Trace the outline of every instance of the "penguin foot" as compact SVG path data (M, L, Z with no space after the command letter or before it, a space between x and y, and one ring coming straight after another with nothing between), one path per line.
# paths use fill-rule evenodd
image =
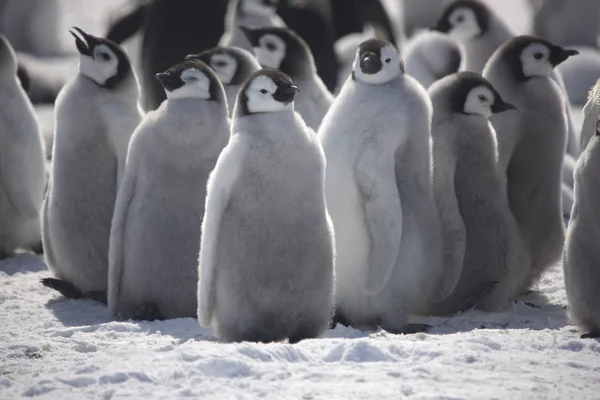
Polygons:
M466 311L476 307L479 302L490 294L494 289L499 282L497 281L489 281L491 282L486 282L479 285L469 294L464 298L464 303L465 305L461 311Z
M384 326L380 327L391 334L403 335L407 335L426 332L433 327L426 324L407 324L401 329L396 329Z
M105 305L107 305L107 291L94 291L84 296L92 299Z
M44 253L44 251L42 241L39 242L31 246L31 250L37 255L43 255Z
M69 282L63 280L52 278L46 278L39 280L43 285L47 287L55 290L61 293L65 297L73 299L79 299L84 297L82 291L75 286Z
M333 329L339 324L343 325L347 327L350 326L349 322L345 315L338 309L336 309L333 316L332 320L330 324L330 329Z
M143 321L151 321L160 320L159 311L157 305L152 303L146 303L138 308L133 318L133 319Z
M600 331L592 331L581 335L580 338L583 339L596 339L600 338Z

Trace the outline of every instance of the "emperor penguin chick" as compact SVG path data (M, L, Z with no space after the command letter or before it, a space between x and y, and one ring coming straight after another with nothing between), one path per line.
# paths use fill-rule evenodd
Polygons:
M600 283L600 251L597 234L600 230L600 216L597 211L600 200L600 177L597 173L600 169L600 120L596 125L595 133L579 158L575 172L575 189L574 204L566 239L564 255L564 277L568 303L571 317L575 323L579 325L584 332L581 338L600 338L600 294L598 290Z
M164 319L197 316L197 260L208 177L229 137L229 124L226 99L222 86L214 72L201 61L188 60L156 76L166 90L167 99L157 110L147 114L132 136L123 181L118 192L111 230L109 260L108 306L113 313L123 319Z
M189 54L185 59L196 59L204 62L214 70L224 87L229 107L229 113L232 114L235 104L238 92L242 84L255 72L261 69L261 66L252 53L246 50L235 47L217 47L198 54Z
M251 51L253 46L240 28L242 27L251 28L276 27L284 27L286 26L282 19L278 16L276 10L280 0L230 0L226 18L226 27L225 32L219 43L220 46L227 47L239 47Z
M600 117L600 78L590 90L587 101L584 106L583 110L584 118L580 136L580 147L582 152L584 151L591 138L595 135L597 122Z
M314 130L318 130L322 120L333 101L333 97L317 74L316 68L311 51L302 38L287 28L262 28L254 30L243 28L253 47L258 60L263 67L277 69L290 77L300 89L295 102L295 109L302 117L308 126Z
M61 90L56 103L56 118L51 175L43 208L42 235L47 265L56 278L43 279L42 283L71 298L92 297L105 302L107 288L109 237L117 190L124 170L130 136L141 120L142 114L138 106L139 90L137 79L126 54L119 46L108 40L90 35L74 27L71 32L75 39L80 56L79 73Z
M447 314L470 309L474 307L488 311L496 311L503 308L520 293L522 282L527 273L527 264L523 261L524 251L517 224L511 213L506 194L506 187L497 166L497 146L495 133L488 119L491 115L515 109L513 105L505 102L493 86L477 73L463 72L445 78L433 84L429 90L434 109L432 129L433 149L433 186L442 224L444 248L444 273L460 273L460 278L454 292L440 303L431 302L425 312L433 314Z
M317 137L294 110L294 99L297 89L290 78L278 70L264 69L254 74L241 88L235 106L230 139L209 178L199 257L198 316L201 324L206 327L214 324L216 335L224 342L245 341L271 342L288 338L290 343L319 336L328 328L331 316L333 295L334 236L326 205L324 192L325 158Z
M11 45L4 35L0 35L0 201L0 260L10 256L17 248L28 249L39 247L41 237L40 212L42 205L46 180L45 160L40 128L32 105L17 76L17 60Z
M437 280L441 273L441 233L431 185L430 152L431 104L426 92L413 78L405 74L403 63L395 49L390 43L375 38L362 43L357 50L352 73L341 89L320 128L319 135L327 160L326 195L336 234L336 317L359 329L373 329L378 326L392 333L414 332L416 327L407 325L406 315L416 310L435 287L437 295L443 298L452 291L454 282L438 289Z
M543 39L531 36L519 36L506 43L497 50L485 67L484 76L495 87L501 90L504 97L517 107L517 111L491 117L498 139L499 166L506 177L507 193L511 210L516 219L531 261L529 276L525 283L527 289L537 281L543 272L560 258L564 241L564 231L561 201L563 159L567 136L567 120L565 112L565 99L558 85L550 76L555 67L577 53L573 50L566 50Z

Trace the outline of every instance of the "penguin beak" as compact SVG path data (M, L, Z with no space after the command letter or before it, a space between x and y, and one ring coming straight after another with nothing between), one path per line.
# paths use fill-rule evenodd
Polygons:
M452 26L449 22L447 18L443 17L445 18L440 19L437 25L429 30L434 31L435 31L448 34L452 30Z
M380 71L382 67L381 59L374 53L370 52L361 56L360 61L360 67L363 73L368 74L374 74Z
M503 112L510 110L517 110L516 106L510 103L504 102L503 100L499 99L491 106L491 110L493 114L495 114Z
M259 42L259 36L258 32L254 30L244 26L240 26L239 28L245 35L253 47L254 47L258 46Z
M568 59L569 57L574 56L579 54L578 50L570 49L565 49L558 46L554 46L551 50L549 58L550 63L555 67Z
M178 76L173 75L171 72L167 71L168 72L158 73L155 76L155 77L167 91L172 91L182 86L182 83Z
M199 54L187 54L184 58L184 60L198 60L200 59Z
M298 87L292 84L284 84L279 85L276 91L273 96L275 100L282 103L287 104L291 103L294 99L297 92L299 92Z
M72 27L69 31L75 39L77 48L80 54L87 56L92 56L92 45L93 41L90 35L89 35L79 28L77 27Z

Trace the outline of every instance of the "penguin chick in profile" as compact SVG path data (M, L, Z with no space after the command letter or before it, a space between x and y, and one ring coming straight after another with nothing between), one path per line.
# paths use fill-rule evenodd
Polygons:
M322 120L333 101L333 97L317 74L315 64L310 50L302 38L292 31L286 28L268 28L252 29L242 28L252 44L255 53L259 62L263 67L277 69L289 76L300 89L295 104L295 109L302 117L308 126L314 130L318 130Z
M239 47L251 51L253 46L244 33L240 28L243 27L252 28L275 27L285 27L286 25L276 12L279 0L230 0L226 18L226 27L224 35L219 42L219 46L226 47Z
M362 43L358 48L352 73L345 83L321 125L319 136L327 158L326 195L336 234L336 319L360 329L374 329L378 326L392 333L412 333L425 327L407 325L407 315L416 310L435 288L440 299L452 292L455 282L446 282L444 287L437 287L442 265L441 258L442 238L431 185L430 152L431 104L426 92L413 78L405 74L404 65L393 45L376 38Z
M600 282L600 248L598 244L598 233L600 229L600 216L597 211L600 200L600 176L598 172L600 168L600 121L597 121L595 132L578 161L575 173L575 189L574 204L566 239L564 255L564 275L567 297L571 318L584 332L581 338L600 338L600 293L598 289Z
M124 170L130 136L141 120L142 114L138 106L139 90L138 82L126 53L117 45L110 41L90 35L77 28L72 28L71 33L75 38L77 48L80 54L79 73L61 90L56 103L56 116L51 175L43 208L42 235L47 266L56 278L43 279L42 283L69 298L93 297L106 303L109 237L117 190Z
M197 60L188 60L156 76L166 90L167 100L155 111L148 113L132 135L124 177L118 193L111 229L109 267L108 305L111 312L123 319L163 319L187 317L195 318L197 310L197 260L208 177L229 137L229 125L226 99L222 86L214 72L205 64Z
M415 35L407 44L405 48L404 57L406 72L413 77L427 89L434 82L448 75L455 73L459 70L462 56L460 47L454 40L437 32L424 31Z
M527 274L526 264L523 259L524 251L517 224L510 210L503 178L497 167L497 146L495 133L488 119L491 115L515 109L514 105L504 102L501 96L490 83L479 75L471 72L462 72L447 77L433 84L428 90L434 107L432 130L433 148L433 186L442 226L444 249L444 273L460 273L460 279L454 291L449 297L438 303L431 302L425 312L437 315L469 310L474 307L487 311L496 311L503 308L520 293L521 285ZM457 277L448 277L452 282Z
M235 105L238 92L242 84L255 72L261 69L261 66L252 53L246 50L240 48L234 47L227 48L223 47L217 47L198 54L189 54L185 59L196 59L202 61L214 70L224 87L231 116Z
M531 262L529 276L525 283L525 288L530 288L539 278L543 272L560 258L564 241L564 231L561 201L563 159L567 136L567 120L565 112L565 99L558 85L550 76L555 67L577 53L555 45L543 39L531 36L519 36L502 45L494 54L486 66L484 76L496 88L502 91L502 96L516 106L518 111L492 116L491 121L496 131L498 140L499 167L506 177L508 198L511 210L516 219Z
M324 192L325 158L317 137L294 110L294 100L297 88L289 77L279 71L265 68L252 75L240 89L233 115L231 137L209 178L199 257L198 316L201 324L206 327L214 325L216 335L224 342L250 341L267 342L289 339L290 343L319 336L328 328L331 316L333 295L334 236L326 205Z
M17 76L18 64L12 47L5 35L0 35L0 105L0 176L0 260L12 255L16 249L39 249L41 238L40 212L42 205L46 180L45 160L41 133L33 107Z

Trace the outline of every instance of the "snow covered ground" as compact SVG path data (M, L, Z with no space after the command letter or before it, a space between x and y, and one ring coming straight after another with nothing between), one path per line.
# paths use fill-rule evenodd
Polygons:
M38 280L49 275L42 260L35 256L25 254L0 264L0 399L31 397L53 399L185 398L244 399L399 399L598 399L600 386L600 341L579 339L579 331L567 322L562 269L558 266L545 275L536 294L527 300L539 309L519 301L502 313L468 312L456 317L424 319L434 328L428 333L409 336L392 335L385 332L364 332L342 327L329 331L325 338L305 341L298 344L220 344L192 318L161 322L114 322L103 305L87 300L65 300L40 284Z
M423 320L434 327L429 333L410 336L391 335L384 332L364 332L342 327L329 331L325 338L305 341L298 344L218 344L209 330L201 329L196 320L184 319L161 322L114 322L105 306L86 300L67 300L39 284L39 279L50 276L41 258L27 254L0 263L0 400L32 397L50 399L188 398L241 399L473 399L600 399L600 341L581 340L577 328L568 324L562 269L558 265L546 274L539 285L540 293L525 299L537 309L520 301L502 313L487 314L474 311L450 318L429 318ZM123 4L125 0L63 0L65 5L64 36L67 46L73 46L65 28L76 25L95 34L103 33L108 11ZM487 0L520 33L529 25L525 0ZM37 109L49 130L52 126L52 108Z

